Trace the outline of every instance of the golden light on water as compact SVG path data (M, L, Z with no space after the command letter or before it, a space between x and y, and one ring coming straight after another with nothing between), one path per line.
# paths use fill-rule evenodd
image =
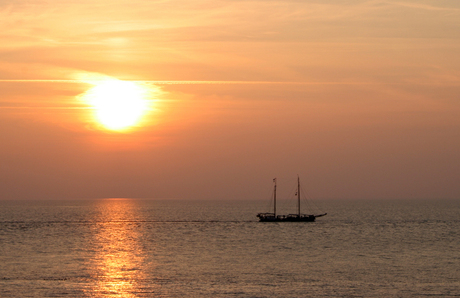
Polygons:
M135 294L141 290L139 283L146 278L143 270L145 263L144 256L145 254L139 240L142 237L140 233L139 223L132 222L132 219L137 217L136 209L132 200L126 199L108 199L100 201L98 206L100 211L99 218L100 222L96 228L95 238L93 242L95 253L94 263L91 263L92 273L97 276L97 282L90 288L91 294L97 297L139 297Z
M152 108L151 91L146 87L134 82L114 80L105 80L99 83L85 93L83 99L94 108L94 118L103 128L114 131L123 131L128 130L138 125Z

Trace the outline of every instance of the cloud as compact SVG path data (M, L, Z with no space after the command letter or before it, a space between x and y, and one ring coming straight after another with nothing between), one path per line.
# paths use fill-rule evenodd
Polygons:
M8 5L4 3L0 13L0 24L4 29L0 35L0 68L4 69L3 78L34 78L71 79L75 73L85 72L98 73L122 79L165 81L303 81L350 82L377 81L385 77L396 77L395 69L408 76L417 76L418 67L427 68L434 66L452 72L455 66L433 53L433 46L446 57L454 58L458 50L460 35L458 28L460 18L458 2L411 1L322 1L159 1L83 1L15 1Z

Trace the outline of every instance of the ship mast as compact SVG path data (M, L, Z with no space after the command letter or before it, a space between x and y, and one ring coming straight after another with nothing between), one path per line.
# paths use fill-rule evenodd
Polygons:
M300 208L300 180L298 175L298 187L297 191L298 203L298 215L300 218L300 211L301 213Z
M276 218L276 178L273 179L274 183L274 215Z

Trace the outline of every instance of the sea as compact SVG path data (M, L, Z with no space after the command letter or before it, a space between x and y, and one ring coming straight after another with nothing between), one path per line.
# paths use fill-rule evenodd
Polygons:
M266 211L267 204L261 201L184 200L98 199L94 200L18 201L0 201L0 297L264 297L460 297L460 200L316 200L315 205L328 214L311 223L282 222L274 223L258 222L255 214Z

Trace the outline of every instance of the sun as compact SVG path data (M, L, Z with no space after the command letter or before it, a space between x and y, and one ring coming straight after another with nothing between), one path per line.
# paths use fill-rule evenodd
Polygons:
M102 125L106 129L114 131L125 131L135 126L141 121L143 117L150 109L150 102L148 98L148 90L142 86L134 82L115 80L107 80L97 84L85 93L85 99L94 109L94 115L98 123Z

